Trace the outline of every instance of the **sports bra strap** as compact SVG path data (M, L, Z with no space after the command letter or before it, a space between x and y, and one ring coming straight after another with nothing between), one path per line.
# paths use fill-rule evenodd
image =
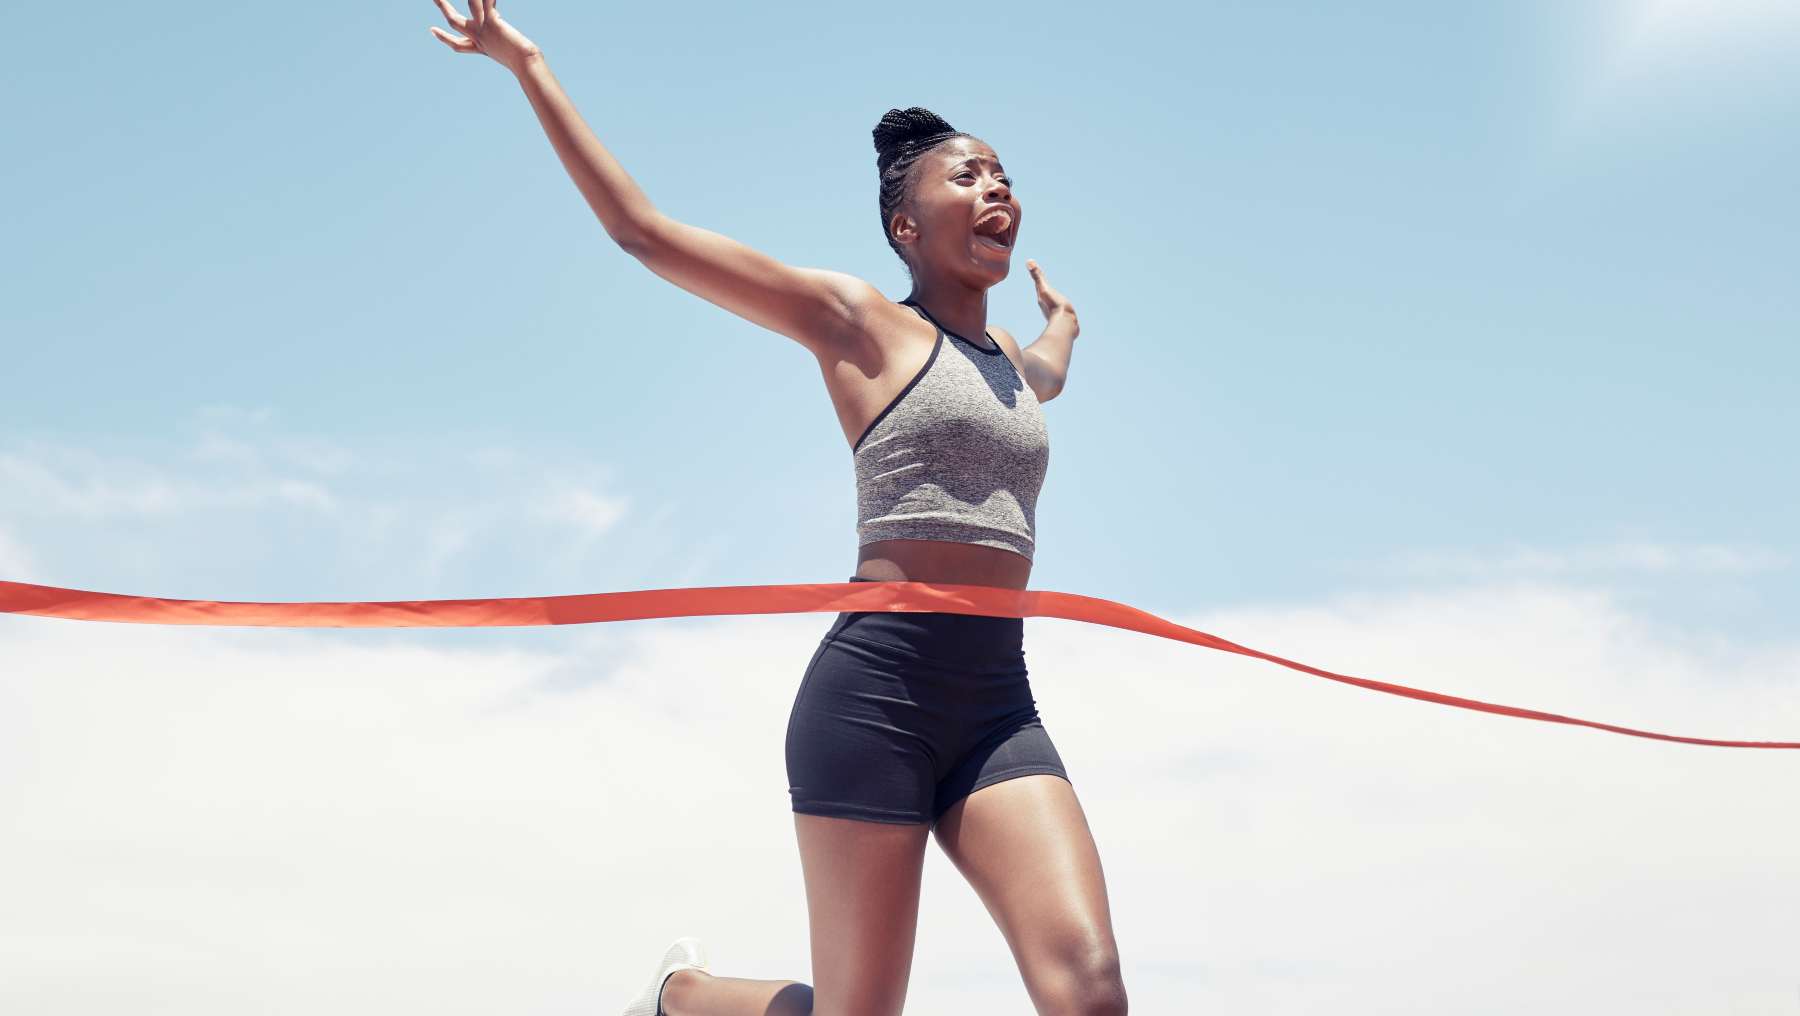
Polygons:
M979 346L962 336L947 329L920 305L909 300L902 300L901 304L911 307L936 327L945 333L961 340L978 350L984 353L992 354L1001 352L1001 348L996 340L989 334L984 333L984 337L990 342L992 348Z

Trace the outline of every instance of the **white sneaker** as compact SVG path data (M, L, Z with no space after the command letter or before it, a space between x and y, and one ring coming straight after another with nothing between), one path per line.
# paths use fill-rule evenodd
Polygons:
M624 1009L622 1016L664 1016L660 1003L662 989L668 977L678 970L689 969L705 970L707 965L706 952L698 938L684 937L675 941L665 952L659 970L649 984Z

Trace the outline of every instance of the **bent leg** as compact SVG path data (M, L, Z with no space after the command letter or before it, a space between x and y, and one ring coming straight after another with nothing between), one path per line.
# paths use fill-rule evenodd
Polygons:
M985 786L945 810L936 827L937 841L994 917L1013 953L1037 1011L1048 1016L1122 1016L1128 1009L1098 851L1071 784L1059 776L1036 773Z
M662 1011L669 1016L807 1016L813 1012L813 994L810 987L802 983L786 980L765 980L717 977L703 971L681 970L672 975L664 985L661 1001Z
M794 813L803 869L809 916L813 986L793 981L719 977L696 971L679 971L668 979L663 992L662 1009L671 1016L898 1016L902 1012L914 949L927 823L899 824Z
M914 950L927 824L886 823L796 813L794 817L804 872L809 916L815 1016L897 1016L902 1012Z

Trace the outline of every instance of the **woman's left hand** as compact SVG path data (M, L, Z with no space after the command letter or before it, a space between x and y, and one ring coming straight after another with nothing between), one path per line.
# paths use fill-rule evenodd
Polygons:
M1042 268L1033 260L1027 259L1026 265L1037 287L1037 302L1047 321L1054 319L1059 314L1066 315L1079 332L1079 327L1073 306L1061 293L1050 285L1045 278Z
M497 0L468 0L470 16L466 18L456 13L445 0L433 0L452 27L465 37L457 38L434 26L429 31L458 53L480 53L488 56L518 75L529 60L539 55L540 51L535 44L502 18L497 10Z

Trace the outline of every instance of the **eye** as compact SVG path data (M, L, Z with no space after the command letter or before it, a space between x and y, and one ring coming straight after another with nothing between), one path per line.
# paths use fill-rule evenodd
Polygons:
M1010 188L1014 185L1012 178L1005 176L998 178ZM974 174L970 171L964 171L955 178L961 180L964 176L973 178Z

